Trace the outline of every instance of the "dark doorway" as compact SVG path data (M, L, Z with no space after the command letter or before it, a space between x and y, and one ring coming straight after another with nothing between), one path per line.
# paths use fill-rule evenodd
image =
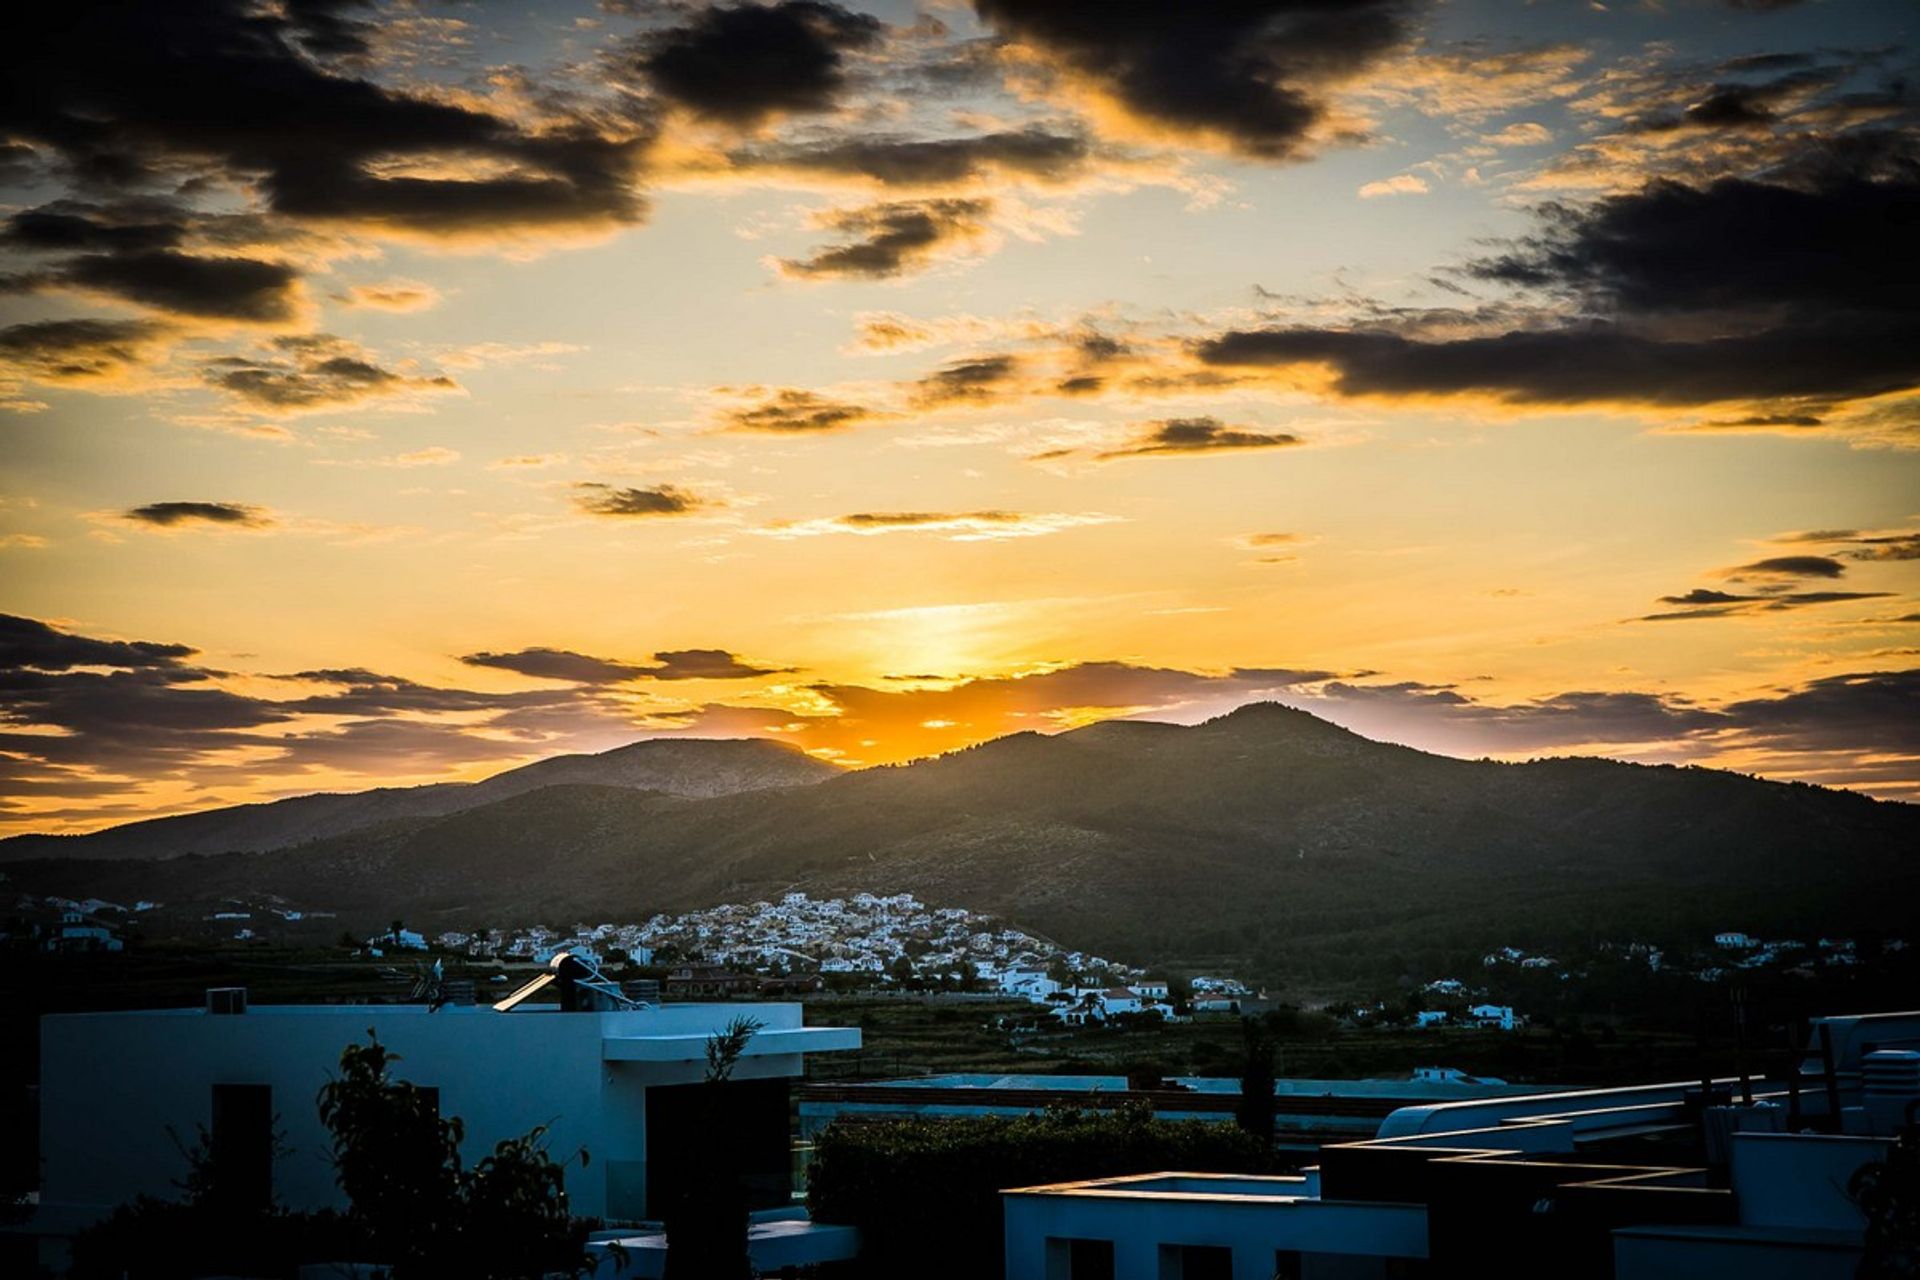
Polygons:
M787 1079L650 1087L646 1097L646 1216L664 1218L679 1187L685 1186L697 1163L716 1142L727 1145L731 1165L741 1173L749 1209L784 1207L791 1203L791 1113Z
M213 1197L232 1211L263 1212L271 1207L274 1148L272 1094L271 1086L254 1084L216 1084L212 1086L212 1121L209 1139Z
M1115 1280L1115 1252L1113 1241L1101 1239L1073 1239L1068 1242L1068 1275L1071 1280Z

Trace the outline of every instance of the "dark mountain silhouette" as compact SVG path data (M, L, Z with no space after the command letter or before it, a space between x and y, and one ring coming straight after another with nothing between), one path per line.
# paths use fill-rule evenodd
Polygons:
M446 816L556 784L590 784L704 797L818 782L843 771L792 747L761 739L652 739L596 754L564 754L500 773L477 783L449 783L348 793L324 793L135 822L82 836L22 836L0 841L0 860L31 858L166 858L186 853L262 852L341 835L395 819Z
M996 912L1071 944L1144 959L1262 954L1278 963L1318 954L1337 962L1405 947L1608 938L1731 927L1855 931L1906 926L1920 875L1920 808L1716 771L1569 758L1517 764L1458 760L1368 740L1301 712L1262 703L1195 727L1116 721L1050 737L1027 732L912 765L847 773L818 784L695 799L608 785L551 785L447 816L412 817L275 853L143 863L19 863L8 871L22 889L180 902L263 891L383 922L396 913L423 927L643 918L652 912L763 898L796 888L820 894L913 891L929 902Z

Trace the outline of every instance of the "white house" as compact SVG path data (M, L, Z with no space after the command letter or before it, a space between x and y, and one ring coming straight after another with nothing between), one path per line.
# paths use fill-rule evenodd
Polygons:
M58 952L85 951L100 951L117 952L123 950L123 943L105 923L76 909L62 911L59 924L51 931L44 944L46 950Z
M465 1121L464 1157L470 1166L501 1141L545 1124L556 1158L586 1147L592 1162L566 1171L574 1213L615 1218L659 1217L656 1187L670 1180L704 1136L693 1131L687 1092L704 1078L706 1038L738 1016L761 1021L735 1073L734 1098L748 1111L755 1185L764 1202L787 1202L791 1162L788 1084L802 1075L805 1054L859 1048L858 1029L803 1026L801 1005L788 1003L679 1004L605 1012L567 1012L524 1004L510 1013L487 1006L244 1006L241 1013L186 1009L47 1015L41 1033L41 1150L46 1154L37 1231L65 1235L141 1194L170 1198L187 1169L171 1134L190 1138L201 1124L230 1150L250 1152L265 1191L293 1210L342 1207L315 1101L349 1043L364 1043L369 1029L400 1058L393 1075L436 1090L442 1113Z
M1419 1028L1426 1028L1445 1025L1449 1017L1448 1012L1444 1010L1424 1010L1416 1012L1415 1019L1415 1026Z
M1723 931L1714 936L1715 944L1721 947L1731 949L1749 949L1757 944L1751 936L1739 931Z
M1503 1030L1510 1031L1515 1028L1516 1019L1513 1007L1488 1004L1480 1004L1469 1007L1468 1015L1482 1026L1496 1026Z

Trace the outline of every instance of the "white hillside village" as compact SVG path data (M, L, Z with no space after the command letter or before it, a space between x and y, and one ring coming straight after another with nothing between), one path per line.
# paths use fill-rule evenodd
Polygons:
M560 950L589 955L599 962L627 958L639 964L714 965L770 977L849 975L884 985L917 982L951 990L993 992L1028 1000L1065 1023L1078 1025L1124 1015L1173 1017L1167 981L1148 979L1141 969L1081 951L1069 950L964 907L930 907L909 893L817 899L796 891L775 902L731 904L679 915L657 914L640 924L577 925L571 932L537 926L475 933L445 932L433 940L438 947L482 959L544 962ZM1250 994L1243 984L1226 978L1200 978L1191 983L1195 994L1227 999ZM374 945L424 950L427 939L404 929L397 934L370 940Z

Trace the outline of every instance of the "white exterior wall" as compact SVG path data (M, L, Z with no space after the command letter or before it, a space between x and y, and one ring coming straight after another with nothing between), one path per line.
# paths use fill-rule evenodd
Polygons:
M1255 1196L1240 1200L1219 1197L1085 1192L1013 1192L1003 1195L1006 1219L1006 1280L1067 1280L1064 1240L1103 1239L1114 1241L1115 1280L1179 1280L1171 1246L1208 1245L1232 1248L1234 1280L1272 1280L1277 1250L1301 1252L1305 1277L1382 1276L1387 1259L1427 1257L1426 1213L1423 1206L1378 1205Z
M1862 1252L1858 1240L1808 1233L1799 1237L1741 1236L1737 1229L1637 1227L1622 1229L1614 1233L1614 1274L1618 1280L1702 1280L1707 1277L1737 1277L1741 1280L1856 1280Z
M1891 1143L1878 1138L1815 1134L1736 1133L1731 1142L1730 1177L1744 1226L1835 1230L1855 1234L1865 1231L1866 1219L1845 1189L1860 1166L1885 1157Z
M187 1163L167 1130L191 1147L199 1125L210 1125L213 1084L268 1084L285 1153L274 1162L274 1192L290 1209L344 1207L329 1160L330 1138L318 1120L317 1097L349 1043L365 1043L369 1028L399 1057L393 1076L438 1089L441 1114L465 1121L463 1157L471 1166L500 1141L546 1124L551 1154L565 1160L584 1145L593 1162L568 1167L567 1186L574 1213L601 1216L636 1216L644 1186L645 1088L702 1080L705 1037L739 1015L755 1016L766 1025L735 1072L740 1080L799 1076L805 1051L859 1047L859 1031L802 1027L799 1004L689 1004L621 1013L495 1012L490 1007L358 1006L254 1006L242 1015L212 1015L196 1010L51 1015L42 1020L41 1116L44 1169L41 1221L52 1231L81 1226L139 1194L173 1198Z

